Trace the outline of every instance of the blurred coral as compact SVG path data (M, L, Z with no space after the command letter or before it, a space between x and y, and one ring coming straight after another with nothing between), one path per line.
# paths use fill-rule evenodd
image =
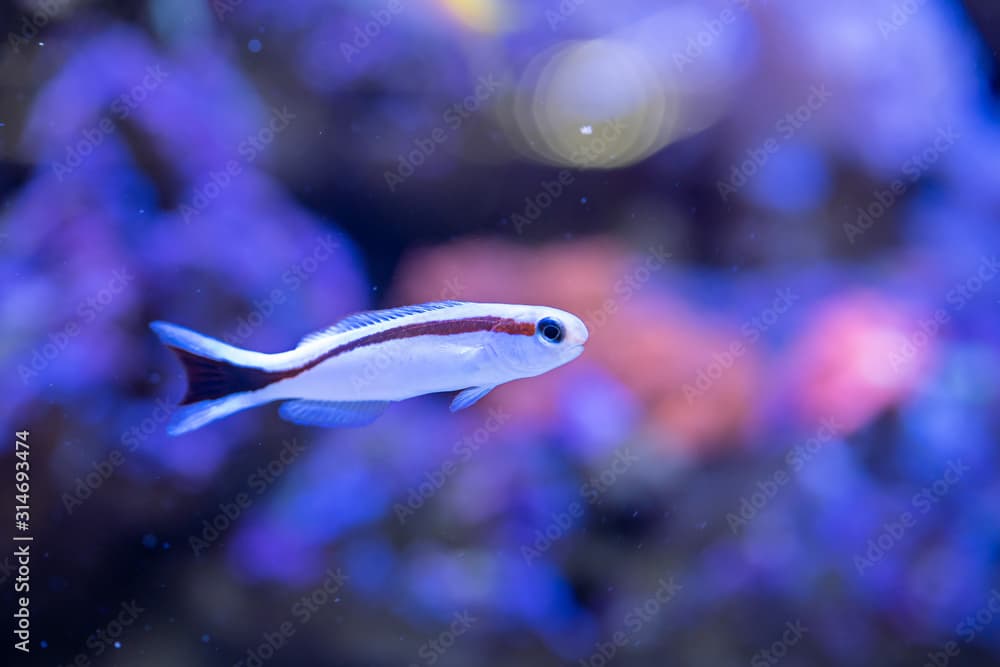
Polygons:
M932 313L919 317L914 310L889 297L868 291L843 294L819 306L809 319L802 335L787 352L784 362L787 386L781 404L793 407L805 423L814 425L831 418L841 425L845 435L867 424L877 415L902 403L926 382L939 346L944 324Z

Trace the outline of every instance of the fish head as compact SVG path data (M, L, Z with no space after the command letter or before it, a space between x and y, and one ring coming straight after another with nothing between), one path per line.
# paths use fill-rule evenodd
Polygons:
M580 355L589 336L588 329L581 319L571 313L554 308L538 306L524 306L515 313L514 318L521 323L533 325L533 334L506 337L502 352L508 363L520 377L529 377L541 374L570 362Z

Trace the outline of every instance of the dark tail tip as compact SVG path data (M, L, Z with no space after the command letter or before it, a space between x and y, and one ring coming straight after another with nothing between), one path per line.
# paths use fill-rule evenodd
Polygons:
M183 365L188 381L187 392L179 405L186 405L202 401L218 399L232 394L253 391L266 386L277 379L273 374L260 369L234 365L228 362L205 357L181 348L170 346Z
M243 390L237 367L233 366L227 362L200 356L180 348L170 347L182 364L186 374L188 383L187 392L179 405L185 405L205 400L217 399Z
M187 392L179 405L185 405L205 400L217 399L240 390L237 379L231 371L233 367L226 362L200 356L180 348L170 347L181 362L186 374L188 383Z

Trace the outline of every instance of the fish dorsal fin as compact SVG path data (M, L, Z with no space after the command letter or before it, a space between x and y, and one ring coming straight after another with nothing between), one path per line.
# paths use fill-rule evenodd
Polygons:
M390 321L412 315L463 305L461 301L444 301L440 302L433 302L396 308L361 312L350 315L329 328L309 334L299 342L298 347L342 333Z

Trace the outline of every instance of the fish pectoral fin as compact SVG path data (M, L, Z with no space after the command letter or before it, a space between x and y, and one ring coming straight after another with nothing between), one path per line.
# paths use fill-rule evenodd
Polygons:
M462 391L455 396L450 406L451 413L470 407L494 389L498 385L484 385L486 386L474 387Z
M325 427L347 427L368 425L382 415L390 402L376 401L342 402L307 400L292 400L282 404L278 412L283 419L298 424Z

